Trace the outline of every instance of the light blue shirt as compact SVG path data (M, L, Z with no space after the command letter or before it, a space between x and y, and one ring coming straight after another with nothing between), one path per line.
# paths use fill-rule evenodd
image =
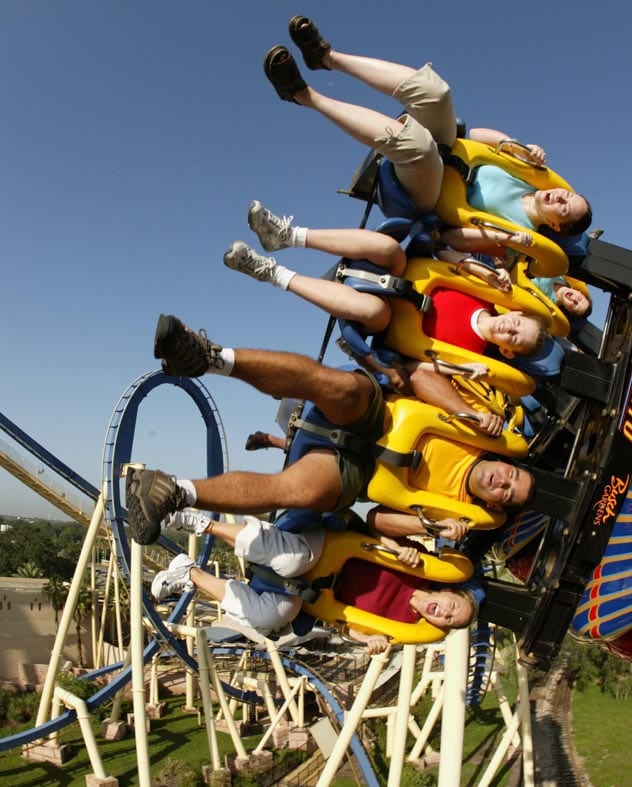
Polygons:
M511 175L504 170L494 165L482 165L476 171L474 183L470 186L467 196L470 206L474 208L494 215L521 226L532 229L536 229L535 225L529 220L522 204L522 198L525 193L533 193L535 190L525 182Z
M561 284L567 286L568 284L566 280L563 276L558 276L554 277L533 277L531 281L534 285L548 297L553 303L557 303L555 291L555 284Z

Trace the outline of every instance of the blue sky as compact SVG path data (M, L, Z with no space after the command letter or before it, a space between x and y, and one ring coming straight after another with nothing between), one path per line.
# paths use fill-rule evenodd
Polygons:
M630 248L630 163L625 144L631 129L629 32L631 11L619 2L555 4L540 0L518 7L499 2L390 2L380 17L363 2L243 2L139 0L128 2L4 0L0 5L0 252L2 275L0 367L2 371L0 411L97 486L106 427L119 397L136 377L157 366L152 356L153 329L159 312L174 313L226 346L255 346L317 354L327 318L312 306L223 268L222 254L232 239L254 240L246 225L247 205L254 198L307 226L357 226L364 205L335 192L346 186L366 151L309 110L279 100L262 73L263 54L274 43L289 43L287 20L297 12L312 16L335 48L418 65L430 60L452 85L457 111L469 126L498 127L526 142L538 142L547 150L549 163L590 199L605 241ZM201 424L184 395L160 389L142 404L133 458L182 476L198 477L204 472ZM271 451L249 454L242 449L249 431L272 428L278 404L236 381L207 377L205 381L217 405L227 434L231 468L278 470L282 455ZM396 114L398 105L338 73L306 72L314 85L331 95ZM58 515L51 507L0 469L0 513ZM315 253L288 250L279 256L286 265L319 275L331 262ZM336 364L342 357L333 351L326 358Z

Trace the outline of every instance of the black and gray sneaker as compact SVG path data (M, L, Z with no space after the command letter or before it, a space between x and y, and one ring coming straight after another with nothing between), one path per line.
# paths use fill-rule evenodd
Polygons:
M229 268L246 274L257 280L264 282L272 283L277 265L276 260L272 257L267 257L260 254L242 241L233 241L224 255L224 264Z
M220 355L222 347L210 341L203 330L198 333L194 332L175 316L161 314L158 321L155 335L154 350L154 357L161 359L164 372L169 375L180 375L190 377L198 377L203 375L211 368L223 368L224 362Z
M159 470L152 470L130 469L127 474L126 481L126 503L128 511L128 522L132 536L137 543L144 545L153 543L159 538L161 531L161 521L168 515L186 506L186 493L181 487L177 486L175 478Z
M267 251L274 251L287 248L290 243L293 216L279 217L263 206L260 201L255 200L250 203L248 215L248 225L258 236L263 248Z

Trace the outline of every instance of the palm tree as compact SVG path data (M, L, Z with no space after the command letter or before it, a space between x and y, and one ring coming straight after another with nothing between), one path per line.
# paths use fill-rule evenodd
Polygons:
M79 661L80 668L84 666L83 659L81 631L81 627L84 620L92 608L92 594L89 588L82 586L79 590L73 615L76 625Z
M31 561L27 561L21 566L17 568L16 572L17 576L25 578L40 578L44 576L44 573L38 565Z
M43 591L48 597L53 607L55 616L55 621L57 628L59 623L59 613L64 607L68 594L68 586L60 577L52 577L43 587Z

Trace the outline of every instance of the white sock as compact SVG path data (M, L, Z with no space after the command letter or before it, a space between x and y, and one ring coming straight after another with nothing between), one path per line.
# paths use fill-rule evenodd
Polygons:
M192 506L196 504L197 498L197 493L194 485L192 481L188 479L176 479L176 485L181 488L185 491L186 499L186 506Z
M292 279L297 273L277 263L273 275L271 283L275 286L285 290L287 290Z
M297 227L292 228L290 235L289 242L290 247L305 248L306 246L307 233L308 229L307 227Z
M223 363L213 366L208 369L208 373L224 376L230 376L234 367L235 359L234 350L230 348L223 348L219 353L219 358Z

